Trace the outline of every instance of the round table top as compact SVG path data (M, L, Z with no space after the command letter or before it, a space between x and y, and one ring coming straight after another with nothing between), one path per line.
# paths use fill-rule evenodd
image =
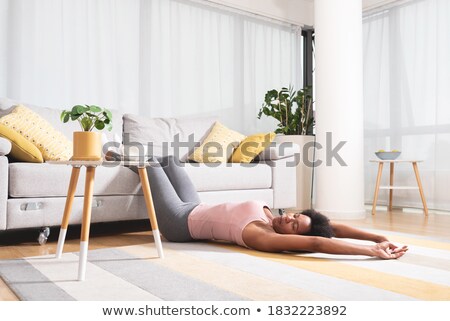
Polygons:
M60 165L83 166L93 167L100 166L127 166L146 167L150 166L156 162L142 161L135 161L137 160L130 161L126 160L118 161L112 161L100 160L96 161L88 160L70 160L66 161L46 161L46 163Z
M423 160L409 159L404 159L388 160L376 159L372 159L368 161L371 162L384 162L393 163L410 162L423 162Z

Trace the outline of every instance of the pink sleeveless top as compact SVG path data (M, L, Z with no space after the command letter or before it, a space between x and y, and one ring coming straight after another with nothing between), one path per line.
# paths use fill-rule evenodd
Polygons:
M193 239L210 239L231 241L242 246L248 247L244 242L242 238L242 233L245 227L250 223L256 221L261 221L268 223L272 223L272 217L268 217L264 211L264 207L269 208L266 203L258 201L249 201L240 203L224 203L216 205L211 205L202 203L193 209L188 218L188 225L189 231Z

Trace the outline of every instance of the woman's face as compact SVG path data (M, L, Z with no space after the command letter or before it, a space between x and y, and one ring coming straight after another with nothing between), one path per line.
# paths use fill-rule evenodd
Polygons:
M309 232L311 228L311 221L310 217L302 214L295 214L293 215L286 215L275 217L272 222L272 226L275 231L280 234L296 234L300 235L305 234Z

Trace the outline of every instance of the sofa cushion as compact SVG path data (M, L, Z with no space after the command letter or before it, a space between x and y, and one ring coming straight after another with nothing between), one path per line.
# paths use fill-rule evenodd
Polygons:
M233 153L231 158L231 162L236 163L249 163L252 161L262 152L269 146L275 137L274 131L269 133L261 133L252 135L247 137L241 142L237 148Z
M10 197L43 197L66 196L71 174L71 166L42 163L44 164L26 163L11 163L9 166L9 193ZM142 194L140 190L140 183L138 175L128 168L120 166L108 167L97 167L95 174L94 195L128 195L137 193ZM84 194L85 169L82 168L77 186L76 195L80 196Z
M42 163L43 159L42 155L38 148L20 134L14 130L0 123L0 139L9 141L10 155L14 160L18 161L38 163Z
M250 164L228 163L184 163L182 164L198 192L209 191L236 190L263 189L272 187L272 170L270 166L266 164L258 164L254 163Z
M199 147L195 148L192 154L189 155L189 159L201 163L210 163L212 162L227 163L235 149L239 146L240 142L245 139L245 136L240 133L228 128L219 122L216 122L208 135Z
M69 160L72 155L72 143L60 132L54 129L52 125L39 115L23 105L17 105L11 113L0 118L0 123L14 130L21 135L38 148L45 160Z
M204 163L182 163L198 192L207 191L236 190L263 189L272 188L272 168L266 164L244 164L216 163L212 164ZM66 197L69 184L71 171L70 166L52 164L13 163L9 165L9 197ZM142 194L138 175L128 168L121 166L108 167L100 166L95 171L94 195L100 196ZM77 186L76 195L81 196L84 192L85 171L83 167L81 171Z
M188 155L193 151L194 147L199 146L206 136L217 119L215 116L208 117L186 118L148 118L131 114L125 114L123 117L123 128L125 149L137 143L146 147L151 144L152 150L146 148L145 155L155 156L176 155L182 162L186 161ZM184 143L177 145L176 141Z

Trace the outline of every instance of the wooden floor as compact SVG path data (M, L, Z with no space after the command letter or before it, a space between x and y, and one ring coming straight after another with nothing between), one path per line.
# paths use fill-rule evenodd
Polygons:
M427 218L421 213L409 213L395 208L392 212L380 211L373 217L368 210L365 220L341 221L355 227L375 229L428 236L450 241L450 215L431 214ZM152 238L148 220L123 223L92 224L89 243L89 249L109 248L147 243ZM58 228L54 228L47 243L41 246L36 241L38 234L38 230L27 230L3 233L0 234L0 260L43 255L55 253L58 235ZM80 226L70 226L65 243L64 252L79 252L79 244ZM18 300L0 278L0 301Z

